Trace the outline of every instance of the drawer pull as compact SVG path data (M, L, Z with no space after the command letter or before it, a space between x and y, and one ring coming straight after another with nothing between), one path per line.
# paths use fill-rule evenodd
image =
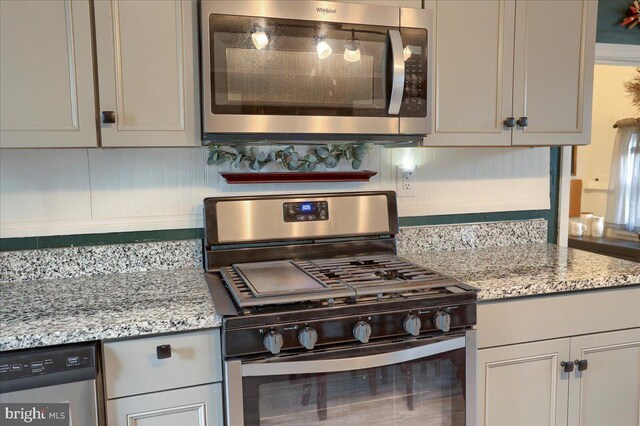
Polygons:
M168 343L167 345L161 345L156 347L156 352L158 360L159 359L163 359L170 358L172 354L171 353L171 347Z

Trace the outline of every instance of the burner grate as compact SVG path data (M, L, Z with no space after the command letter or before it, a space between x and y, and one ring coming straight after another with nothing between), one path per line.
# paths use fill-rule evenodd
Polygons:
M291 292L275 295L257 295L253 283L249 282L237 272L238 264L221 268L221 273L234 298L240 307L281 304L327 300L331 303L334 299L363 298L374 296L380 299L391 297L408 297L433 293L448 286L458 284L457 282L393 255L373 255L367 256L290 261L299 269L324 285L323 289L317 291Z
M444 276L414 264L396 256L388 255L374 255L370 256L297 261L297 265L321 282L329 284L341 283L353 287L358 296L374 294L395 293L416 290L427 289L434 286L440 286L447 280Z

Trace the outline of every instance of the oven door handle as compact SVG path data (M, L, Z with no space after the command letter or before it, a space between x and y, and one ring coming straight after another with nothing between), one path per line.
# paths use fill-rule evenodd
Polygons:
M393 115L399 114L402 101L404 84L405 82L405 68L403 52L403 44L401 35L399 30L388 30L388 34L392 58L392 76L390 100L388 110L388 114Z
M465 337L454 338L398 351L394 351L360 357L323 360L260 363L242 363L242 377L273 376L278 375L328 373L358 370L387 366L415 360L447 352L465 347Z

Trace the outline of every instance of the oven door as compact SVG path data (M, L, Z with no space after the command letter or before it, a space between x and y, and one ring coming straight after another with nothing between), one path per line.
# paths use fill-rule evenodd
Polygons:
M282 356L254 362L229 361L225 363L227 421L229 425L347 425L401 424L405 426L430 424L445 425L475 425L475 395L476 353L475 330L464 334L435 338L416 339L313 353L291 357Z
M264 135L278 133L293 136L307 134L347 134L398 135L401 127L399 117L426 117L426 72L427 30L420 28L400 28L400 8L305 1L242 2L224 2L202 1L203 118L205 139L223 140L226 134L231 140L238 141L237 133Z

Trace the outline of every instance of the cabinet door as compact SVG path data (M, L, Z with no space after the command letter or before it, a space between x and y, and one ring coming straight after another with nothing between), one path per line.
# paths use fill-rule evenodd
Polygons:
M561 370L560 362L569 360L569 338L478 350L478 424L490 426L521 426L564 425L567 420L567 407L568 375Z
M0 1L0 148L69 147L86 147L97 146L96 117L89 3L85 0L71 0L55 1L46 0L42 1Z
M95 15L100 111L115 111L115 123L109 124L101 120L101 146L195 146L200 144L198 65L197 6L197 1L168 0L164 1L132 0L95 1Z
M514 116L528 118L527 127L516 126L513 138L513 145L553 145L588 144L590 139L597 5L597 0L558 0L552 1L518 0L516 10L516 29L514 71Z
M425 146L461 146L465 145L488 146L511 145L511 130L502 123L512 112L513 47L515 2L511 0L454 1L450 0L427 0L425 8L434 10L434 56L435 67L432 90L433 132L422 141Z
M153 393L130 397L116 399L107 401L107 426L214 426L223 425L222 391L220 382L208 385L186 388L170 391Z
M571 339L571 359L588 360L587 369L581 372L576 371L571 380L569 396L569 425L593 425L638 426L640 422L640 328L623 331L590 335Z

